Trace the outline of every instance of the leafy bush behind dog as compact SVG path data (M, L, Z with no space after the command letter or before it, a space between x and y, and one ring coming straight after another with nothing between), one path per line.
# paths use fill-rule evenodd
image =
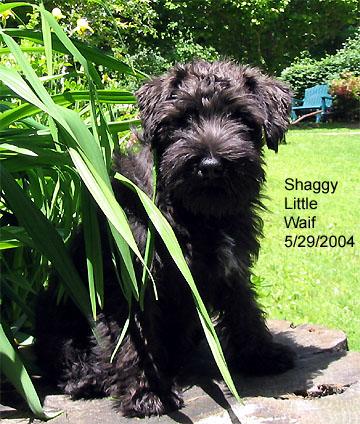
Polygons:
M211 61L220 59L219 53L213 47L206 47L196 43L193 40L181 39L176 44L168 53L165 57L158 47L152 47L144 46L140 47L136 53L129 56L129 60L138 68L150 75L158 75L164 72L175 63L185 63L197 58Z
M146 50L150 59L144 71L150 74L156 74L159 67L158 61L152 60L151 52L155 51L161 62L187 61L190 55L206 59L217 55L261 67L271 73L279 74L284 67L289 65L303 51L309 51L312 57L319 58L327 54L333 54L349 36L351 36L358 21L358 0L352 0L224 0L100 0L44 0L45 7L50 10L54 7L59 7L63 15L62 21L70 31L76 27L78 18L86 18L92 30L90 34L82 34L75 31L71 36L86 39L89 44L110 52L122 60L130 60L134 57L134 65L142 65L135 60L139 52ZM21 18L27 22L27 17L19 11ZM39 20L33 19L33 25L39 24Z
M302 98L304 94L305 89L312 86L325 83L330 84L332 80L339 79L344 72L348 72L355 76L360 76L360 28L353 37L347 40L342 49L338 50L336 54L332 55L328 55L319 60L311 58L307 53L303 53L303 56L295 60L293 64L282 71L280 78L288 83L294 91L295 97Z
M333 109L334 119L341 121L348 121L359 122L360 118L360 77L356 77L349 73L342 74L340 79L332 80L330 88L330 92L334 97Z

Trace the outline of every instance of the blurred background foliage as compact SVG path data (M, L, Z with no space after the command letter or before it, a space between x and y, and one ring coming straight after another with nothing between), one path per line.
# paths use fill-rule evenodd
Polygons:
M359 2L355 0L194 0L187 1L151 0L116 0L109 2L98 0L61 0L53 1L45 0L44 4L48 11L59 7L63 16L60 21L69 34L82 39L86 38L86 42L112 53L116 56L133 60L138 66L144 64L147 69L140 68L150 74L165 70L171 63L187 61L195 56L210 59L229 57L244 63L260 66L269 72L279 74L297 58L305 54L308 58L319 59L327 55L336 53L347 39L355 35L359 20ZM77 19L86 18L92 30L81 32L74 30L77 26ZM37 17L32 14L30 25L37 28L40 24ZM29 16L23 10L18 16L25 22L29 22ZM8 20L7 27L18 24L15 20Z

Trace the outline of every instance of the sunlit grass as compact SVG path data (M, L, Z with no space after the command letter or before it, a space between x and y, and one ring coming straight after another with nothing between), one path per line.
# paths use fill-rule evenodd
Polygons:
M360 227L359 223L360 175L359 161L360 153L360 129L333 124L322 128L291 130L287 137L287 144L280 147L278 155L266 152L268 181L266 193L271 199L265 202L271 212L262 214L265 222L264 235L259 260L255 268L255 274L262 277L262 302L266 307L270 317L290 320L297 324L306 322L323 324L330 327L344 330L348 336L350 349L360 349L360 306L359 255ZM287 234L316 234L354 236L355 246L328 248L286 248L283 243ZM334 194L313 194L309 192L285 191L284 181L287 176L304 180L339 180L338 188ZM318 210L284 211L284 197L307 196L318 201ZM305 217L316 215L317 219L314 229L285 229L284 214Z

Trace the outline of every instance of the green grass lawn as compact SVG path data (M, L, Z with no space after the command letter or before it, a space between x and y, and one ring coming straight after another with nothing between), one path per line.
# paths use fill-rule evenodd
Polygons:
M321 128L291 130L287 136L287 144L281 146L277 155L270 151L266 152L267 168L267 188L264 193L270 198L264 202L271 212L263 214L264 222L264 238L258 262L254 268L254 272L260 282L260 298L270 318L286 319L298 324L307 322L320 324L344 330L348 335L350 350L360 350L360 281L359 277L360 261L360 227L359 223L360 193L360 129L343 127L325 126ZM319 235L317 234L354 236L355 246L337 247L304 247L288 248L283 245L287 234ZM290 177L305 180L338 180L338 186L334 194L314 194L308 191L285 191L284 180ZM286 229L284 216L293 216L305 217L316 215L317 219L314 229ZM295 197L308 197L318 202L318 210L285 210L285 196L291 200Z

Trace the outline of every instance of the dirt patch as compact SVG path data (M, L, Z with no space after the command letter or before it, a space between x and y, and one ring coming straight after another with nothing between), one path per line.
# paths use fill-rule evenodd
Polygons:
M304 391L297 391L293 393L297 396L300 396L307 399L311 399L323 397L333 395L344 393L352 384L322 384Z

